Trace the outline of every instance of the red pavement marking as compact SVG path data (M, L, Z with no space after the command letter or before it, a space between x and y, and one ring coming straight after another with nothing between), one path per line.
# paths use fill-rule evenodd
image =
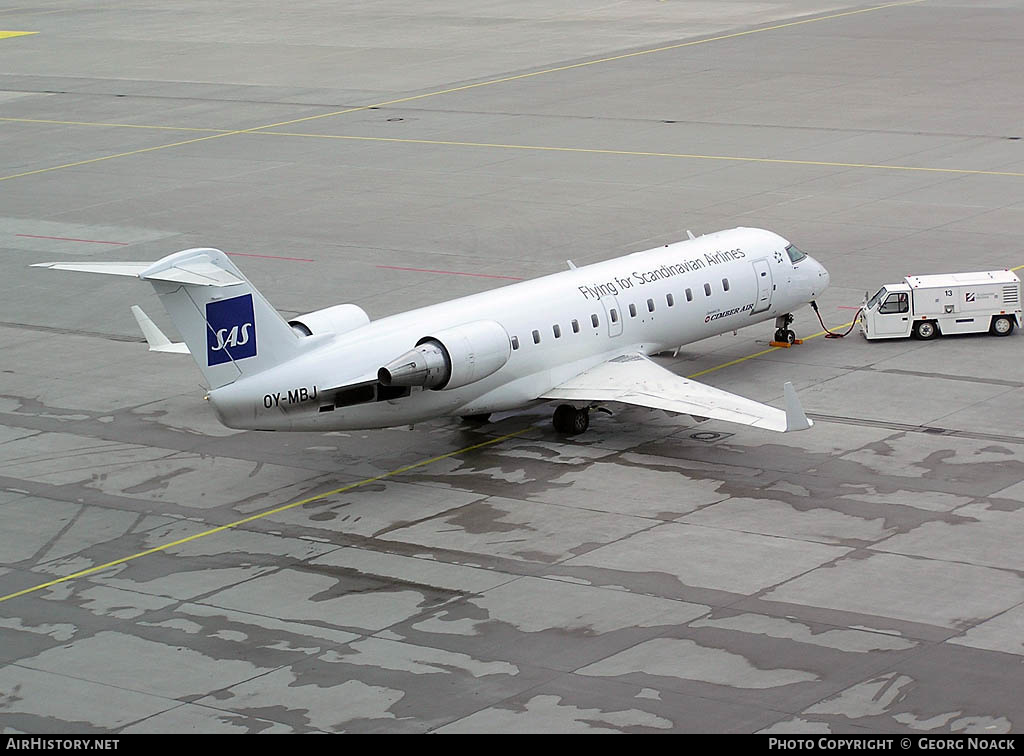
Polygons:
M292 257L275 256L250 253L226 252L230 256L240 256L289 261L312 262L316 262L312 259Z
M860 307L848 306L840 306L842 305L836 307L839 309L843 309L854 310L862 309Z
M378 265L375 267L385 269L414 272L451 275L477 277L518 281L524 280L523 278L510 276L472 273L467 272L425 269L384 265Z

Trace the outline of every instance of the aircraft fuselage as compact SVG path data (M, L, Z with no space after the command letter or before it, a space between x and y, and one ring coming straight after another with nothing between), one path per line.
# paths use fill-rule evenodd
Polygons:
M816 297L829 284L827 271L809 255L794 263L787 253L788 241L766 230L740 228L719 232L391 316L338 335L314 335L302 340L302 352L294 359L211 391L209 397L224 425L244 429L321 431L378 428L415 423L441 415L474 415L514 409L534 402L549 389L612 357L631 351L650 355L786 314ZM465 385L438 388L386 387L375 381L379 369L439 333L456 333L467 324L482 324L478 329L490 347L489 357L467 340L466 359L473 370L489 359L505 360L498 369Z

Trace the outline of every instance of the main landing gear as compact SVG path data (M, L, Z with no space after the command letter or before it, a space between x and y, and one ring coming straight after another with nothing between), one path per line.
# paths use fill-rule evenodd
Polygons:
M794 344L799 344L803 341L797 338L795 332L789 327L794 320L794 316L788 312L787 314L777 317L775 321L776 329L771 346L779 346L788 347Z
M557 407L552 418L554 429L559 433L566 435L577 435L586 431L589 427L589 407L578 409L568 404L562 404Z

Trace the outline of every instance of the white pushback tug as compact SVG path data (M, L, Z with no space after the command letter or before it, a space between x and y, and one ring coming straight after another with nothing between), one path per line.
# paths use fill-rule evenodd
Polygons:
M1006 336L1022 324L1021 281L1012 270L992 271L913 276L907 276L900 283L887 284L869 298L866 294L860 321L861 332L868 339L900 338L912 336L925 340L941 335L989 332L998 336Z

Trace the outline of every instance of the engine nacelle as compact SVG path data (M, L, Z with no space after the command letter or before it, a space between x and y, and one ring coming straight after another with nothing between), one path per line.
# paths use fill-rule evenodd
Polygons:
M300 336L309 336L322 333L343 334L366 325L371 321L363 309L353 304L340 304L303 315L295 319L288 321L288 325Z
M432 389L456 389L490 376L506 364L511 353L511 341L505 329L495 321L485 320L470 323L441 331L419 340L416 347L378 370L378 381L385 386L419 386Z

